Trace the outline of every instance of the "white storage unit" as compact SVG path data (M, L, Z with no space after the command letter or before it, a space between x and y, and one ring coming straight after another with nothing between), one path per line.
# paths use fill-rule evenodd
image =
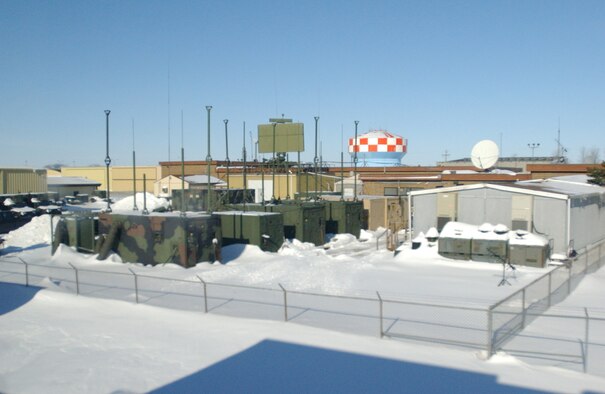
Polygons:
M605 238L605 188L589 184L585 180L575 176L554 178L543 180L518 182L512 185L480 184L414 191L410 193L409 204L410 217L409 228L410 237L443 223L438 214L445 212L443 204L445 194L457 196L455 207L448 203L447 212L456 212L453 220L479 226L483 223L500 223L513 230L522 229L542 236L552 241L553 252L567 254L570 245L579 250Z

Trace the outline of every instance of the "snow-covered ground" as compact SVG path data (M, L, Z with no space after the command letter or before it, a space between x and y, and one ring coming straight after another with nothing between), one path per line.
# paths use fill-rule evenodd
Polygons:
M454 391L522 392L533 390L559 392L604 391L605 378L551 366L557 363L535 365L534 360L502 352L487 361L482 347L455 349L432 344L378 338L377 292L385 299L383 329L388 333L424 332L428 335L456 333L461 328L485 341L485 309L548 271L525 267L505 272L512 286L497 286L502 276L502 266L441 258L435 248L425 243L419 250L405 249L396 256L377 245L373 232L364 233L361 241L343 233L334 237L324 248L298 242L286 243L279 253L265 253L252 246L234 246L224 249L224 263L202 263L188 270L171 265L151 267L138 264L122 264L116 255L102 262L62 246L52 258L44 232L50 232L50 221L44 216L8 236L3 259L17 262L17 256L30 264L30 281L47 289L0 283L0 392L142 392L157 389L161 392L182 391L258 392L311 391L349 392ZM588 276L558 309L565 306L600 307L605 275L600 272ZM23 283L22 265L0 263L0 281ZM283 322L282 285L288 292L288 323ZM523 333L550 330L538 318ZM81 296L76 296L71 264L79 270ZM209 314L203 314L204 294L198 276L207 283ZM139 277L139 304L135 304L132 269ZM605 362L605 356L593 350L589 358L591 364ZM594 326L591 338L603 344L603 331ZM301 294L297 292L351 297L334 298ZM221 286L224 284L270 289L266 290ZM169 277L174 281L157 280L148 277ZM458 327L460 316L469 322ZM409 302L403 307L392 300Z

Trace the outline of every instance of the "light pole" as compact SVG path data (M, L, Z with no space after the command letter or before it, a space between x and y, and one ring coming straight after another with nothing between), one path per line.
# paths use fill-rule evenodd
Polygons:
M132 126L133 148L132 152L133 168L133 211L138 211L138 209L136 199L136 163L135 148L135 144L134 123L134 119L132 119Z
M276 162L275 157L276 141L276 127L277 123L273 122L273 132L272 163L272 199L273 203L276 199L275 192L275 166Z
M207 164L207 212L210 213L212 212L210 205L211 201L211 195L210 197L211 189L210 191L211 185L210 179L211 167L211 163L212 157L211 159L210 140L210 113L213 106L206 106L207 114L207 135L208 153L206 158Z
M354 160L353 158L354 164L354 201L357 201L357 167L358 159L357 155L358 147L358 125L359 121L355 120L357 121L354 121L355 125L355 133L353 149L354 151Z
M224 119L223 121L225 126L225 130L226 150L227 172L226 176L227 180L227 196L230 196L229 195L230 182L229 181L229 173L230 161L228 151L228 119ZM228 201L229 203L230 201L229 197L227 197Z
M314 167L315 177L314 175L315 183L314 188L315 192L315 196L314 200L316 201L317 200L317 196L318 174L318 158L317 154L318 134L318 124L319 116L315 116L314 118L315 122L315 140L314 161Z
M532 159L534 156L534 150L540 146L540 143L528 143L528 147L531 149L532 153Z
M106 211L111 213L110 196L110 177L109 172L110 172L109 168L111 163L111 159L109 155L109 120L110 110L105 110L106 120L106 156L105 160L106 168L106 183L107 183L106 187L107 206Z

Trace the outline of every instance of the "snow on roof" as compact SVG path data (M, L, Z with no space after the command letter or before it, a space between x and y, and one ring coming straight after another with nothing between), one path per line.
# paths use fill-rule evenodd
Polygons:
M592 194L601 194L605 193L605 188L600 186L587 183L587 176L583 180L581 176L573 176L569 177L561 177L546 179L527 181L520 181L515 183L514 186L525 189L555 193L565 195L571 197Z
M453 192L486 188L511 192L529 194L560 199L568 199L569 197L580 196L591 194L605 194L605 188L603 187L586 183L576 182L565 179L567 177L561 177L557 178L525 181L519 181L509 185L482 183L458 186L428 189L413 191L409 193L412 196L441 193Z
M542 236L533 233L529 233L525 231L517 230L519 231L511 231L510 233L509 244L512 245L538 246L545 246L549 244L548 239Z
M100 182L80 177L72 177L54 176L52 177L47 177L47 184L54 186L100 186L101 184Z
M457 238L468 239L472 238L472 233L477 230L477 226L464 223L460 222L450 221L444 226L439 237L444 238Z
M208 182L208 176L206 175L194 175L190 176L185 176L184 180L191 184L207 184ZM213 184L222 184L226 182L224 182L216 177L210 176L210 183Z

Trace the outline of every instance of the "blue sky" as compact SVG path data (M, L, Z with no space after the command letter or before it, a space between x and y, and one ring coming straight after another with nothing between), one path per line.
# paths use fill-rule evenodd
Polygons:
M115 165L130 165L132 146L132 122L134 118L137 157L140 164L153 164L168 159L168 130L170 124L171 160L180 156L182 110L186 159L204 159L207 153L205 105L212 105L212 158L225 158L224 119L229 119L230 159L241 158L243 124L256 135L256 125L281 114L305 123L306 150L302 156L306 161L313 158L314 116L319 116L324 160L340 160L342 139L354 135L354 120L359 120L359 133L380 127L408 138L409 148L404 165L431 165L440 160L447 149L451 158L467 157L474 143L485 138L501 143L504 156L531 156L527 143L541 143L535 155L552 155L556 150L557 128L560 120L562 141L572 161L578 161L581 148L598 148L605 157L605 1L63 1L0 1L0 133L2 140L1 166L42 166L59 161L66 165L102 164L105 156L105 109L110 109L110 155Z

